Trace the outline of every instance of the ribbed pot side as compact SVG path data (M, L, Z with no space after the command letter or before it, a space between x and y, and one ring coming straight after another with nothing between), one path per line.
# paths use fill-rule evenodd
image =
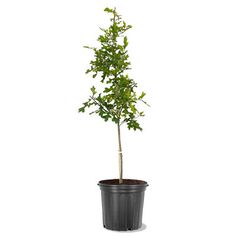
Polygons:
M142 225L142 219L144 199L144 195L146 188L149 185L144 181L140 181L141 183L132 185L120 184L115 185L106 183L106 179L97 183L100 187L101 191L102 204L103 222L104 227L107 229L119 231L135 230L140 228Z

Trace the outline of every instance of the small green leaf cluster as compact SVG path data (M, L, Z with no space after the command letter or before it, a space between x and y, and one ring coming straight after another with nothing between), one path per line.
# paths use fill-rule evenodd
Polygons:
M106 29L100 28L102 33L97 39L100 44L99 48L84 46L94 52L94 59L90 61L90 67L86 72L87 74L91 74L93 78L99 78L104 87L102 92L98 93L94 85L91 89L91 94L88 100L84 102L82 107L79 108L79 112L85 112L86 108L95 107L96 109L88 114L97 114L106 121L110 120L120 125L126 123L128 128L135 130L137 129L142 130L137 120L138 117L144 116L144 112L138 110L137 103L140 101L148 105L143 99L147 95L143 92L138 96L135 90L137 86L134 80L130 78L126 71L130 69L131 62L130 64L127 48L128 44L128 39L125 35L125 32L133 27L125 23L115 9L106 8L103 10L111 15L111 25Z

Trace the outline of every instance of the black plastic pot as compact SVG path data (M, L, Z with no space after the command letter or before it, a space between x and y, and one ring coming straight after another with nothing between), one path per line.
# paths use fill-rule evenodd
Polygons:
M147 182L138 180L130 180L136 182L136 184L110 184L111 180L103 180L98 183L99 187L100 185L102 201L103 223L104 227L107 229L119 231L135 230L140 228L142 225L142 217L144 200L144 196L145 190L148 185Z

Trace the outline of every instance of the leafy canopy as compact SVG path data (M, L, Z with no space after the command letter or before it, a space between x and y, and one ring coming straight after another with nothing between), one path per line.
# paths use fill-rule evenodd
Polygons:
M148 105L143 99L147 95L143 92L139 95L134 91L138 84L126 73L130 68L131 64L128 59L129 59L127 48L128 42L127 36L125 36L125 32L133 27L125 23L115 9L106 8L103 10L111 15L111 25L106 29L100 28L102 33L97 39L100 44L99 48L84 46L94 52L94 59L90 61L90 68L86 70L86 74L91 74L93 78L98 78L103 85L103 90L99 93L94 86L91 89L91 94L88 100L84 102L82 107L79 108L79 112L84 112L88 108L93 107L96 109L88 114L97 114L106 121L111 120L119 125L126 123L128 128L135 130L137 129L142 130L137 120L138 117L144 116L144 112L138 110L137 103L140 101Z

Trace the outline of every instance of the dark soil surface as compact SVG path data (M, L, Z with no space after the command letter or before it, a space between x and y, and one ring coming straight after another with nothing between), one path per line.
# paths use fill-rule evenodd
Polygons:
M131 179L123 179L123 184L122 182L121 186L122 184L125 185L133 185L146 184L146 182L141 180ZM119 185L119 179L111 179L107 180L103 180L98 183L106 184L115 185Z

